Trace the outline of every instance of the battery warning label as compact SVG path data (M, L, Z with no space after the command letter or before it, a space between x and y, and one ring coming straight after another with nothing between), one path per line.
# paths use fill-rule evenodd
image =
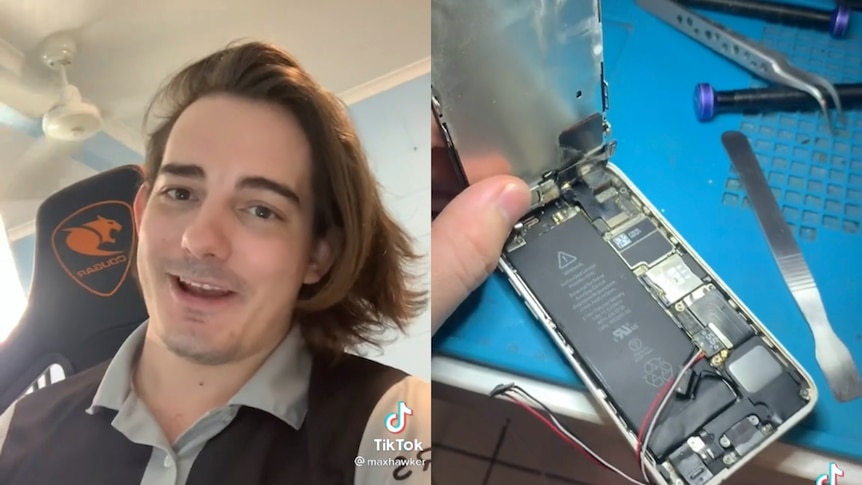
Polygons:
M577 258L574 256L565 252L559 251L557 254L558 263L558 267L560 270L564 270L573 264L577 262Z

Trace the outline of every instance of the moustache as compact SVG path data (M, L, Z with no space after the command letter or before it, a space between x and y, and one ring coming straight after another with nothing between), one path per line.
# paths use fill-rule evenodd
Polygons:
M238 293L242 293L246 289L248 285L242 278L222 264L212 261L208 261L196 259L182 259L184 260L168 261L162 265L166 273L174 276L193 281L207 284Z

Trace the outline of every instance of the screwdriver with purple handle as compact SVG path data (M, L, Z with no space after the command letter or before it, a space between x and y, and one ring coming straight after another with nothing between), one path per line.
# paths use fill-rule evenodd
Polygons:
M836 9L831 11L803 6L762 0L675 0L681 5L691 8L697 8L763 20L768 22L807 29L826 31L836 38L842 38L847 35L851 14L851 6L844 3L839 4Z
M807 93L789 87L779 86L723 91L716 91L708 82L696 85L694 97L695 114L698 120L702 122L711 120L720 113L743 113L779 111L789 112L800 111L818 110L819 106L814 98ZM862 108L862 83L834 84L844 110ZM827 98L830 107L834 107L832 100Z

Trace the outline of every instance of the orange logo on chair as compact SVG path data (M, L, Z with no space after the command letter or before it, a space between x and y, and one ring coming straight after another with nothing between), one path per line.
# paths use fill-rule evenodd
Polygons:
M52 236L52 246L58 262L70 278L84 289L93 294L104 297L109 297L116 293L127 278L131 265L131 254L136 238L132 208L128 203L121 201L104 201L84 207L65 218L54 230Z
M86 223L82 226L62 229L67 233L65 243L68 247L79 254L93 256L110 256L119 254L123 251L101 249L101 245L109 245L116 242L113 234L121 230L123 226L113 219L107 219L98 215L96 219Z

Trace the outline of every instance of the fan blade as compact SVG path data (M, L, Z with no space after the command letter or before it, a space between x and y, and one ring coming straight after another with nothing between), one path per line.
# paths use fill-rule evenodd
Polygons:
M16 76L8 71L0 69L0 102L9 106L20 113L34 119L39 118L53 107L59 100L59 91L47 89L45 90L37 89L25 84Z
M71 162L69 158L77 152L81 146L81 141L69 142L63 142L43 137L37 140L22 156L15 164L11 171L6 172L0 185L0 197L4 200L14 200L38 198L44 198L59 189L58 185L66 176Z

